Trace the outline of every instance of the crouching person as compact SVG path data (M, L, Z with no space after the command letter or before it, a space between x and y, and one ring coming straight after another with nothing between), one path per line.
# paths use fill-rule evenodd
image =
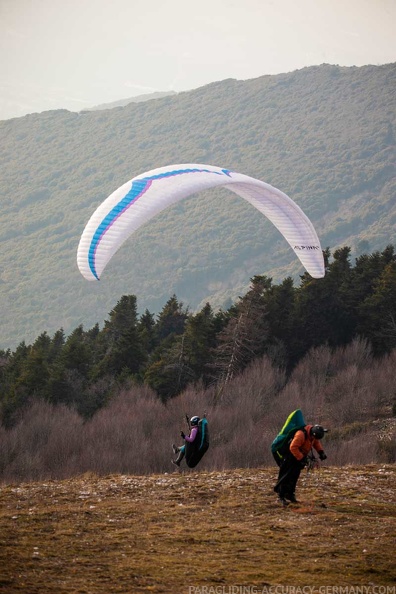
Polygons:
M317 451L321 460L325 460L327 458L320 441L324 436L326 430L320 425L307 425L302 429L298 430L291 441L287 452L284 457L279 469L278 480L273 490L278 494L280 501L283 505L288 505L289 502L294 503L298 502L295 495L296 487L301 471L307 465L307 457L312 448Z

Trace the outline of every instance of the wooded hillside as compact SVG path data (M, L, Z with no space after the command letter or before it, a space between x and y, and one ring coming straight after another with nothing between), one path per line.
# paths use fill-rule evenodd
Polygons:
M1 306L0 348L12 348L22 340L31 341L44 330L52 333L62 327L67 334L79 324L89 327L104 318L122 294L136 294L140 309L158 312L173 293L194 310L209 300L212 306L229 306L248 286L250 277L263 273L278 281L290 275L296 279L303 270L289 247L272 225L258 215L255 209L225 191L214 191L189 199L158 216L151 224L139 231L115 257L99 284L84 282L76 267L75 257L80 234L95 207L121 183L146 170L166 164L189 162L217 164L265 180L289 194L314 222L323 247L352 246L352 255L384 248L394 240L396 222L394 129L396 64L352 68L324 65L277 76L265 76L249 81L226 80L185 93L104 111L73 113L63 110L46 112L0 122L0 198L1 202L0 251L0 294Z

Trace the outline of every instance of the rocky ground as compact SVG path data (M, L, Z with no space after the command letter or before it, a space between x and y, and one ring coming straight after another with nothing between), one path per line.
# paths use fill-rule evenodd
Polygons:
M272 586L313 586L319 591L320 586L379 586L395 584L396 532L396 470L394 465L370 465L336 468L328 466L302 475L297 494L301 503L284 508L278 504L272 489L276 476L276 468L245 469L216 472L191 472L144 476L82 476L68 480L6 485L0 486L0 592L32 594L169 592L173 594L199 592L266 592Z

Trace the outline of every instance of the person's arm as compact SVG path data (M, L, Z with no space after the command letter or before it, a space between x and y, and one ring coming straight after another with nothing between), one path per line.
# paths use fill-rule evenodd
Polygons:
M300 449L303 445L305 441L305 435L303 431L299 430L300 431L297 431L290 445L290 451L297 460L301 461L304 457Z
M324 461L327 457L323 449L323 447L320 441L316 439L313 442L313 446L318 453L319 455L320 460Z
M189 436L185 436L185 440L188 442L192 443L195 439L197 435L198 431L198 427L193 427Z
M314 439L312 443L313 448L319 453L322 451L323 453L323 447L321 443L318 439Z

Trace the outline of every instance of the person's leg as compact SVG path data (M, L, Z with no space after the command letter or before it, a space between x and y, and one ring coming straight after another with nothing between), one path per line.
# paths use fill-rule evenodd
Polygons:
M180 464L184 457L185 453L185 445L181 446L182 447L177 448L178 452L178 456L175 461L172 458L172 461L175 465L180 466Z
M285 496L289 491L289 474L292 470L292 460L290 456L286 456L283 461L279 469L278 480L274 488L274 490L278 495L281 502L285 505L287 505L287 502Z
M289 474L287 483L285 487L284 497L288 500L293 503L297 503L297 500L295 494L297 483L301 472L301 468L299 463L297 460L293 460Z

